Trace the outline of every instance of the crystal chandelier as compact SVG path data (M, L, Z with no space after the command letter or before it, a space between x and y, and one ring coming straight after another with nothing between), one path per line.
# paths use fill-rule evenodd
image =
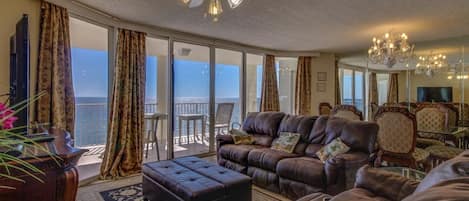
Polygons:
M447 67L448 65L446 58L446 55L440 54L433 54L433 52L429 52L431 53L427 55L419 56L418 61L415 72L417 74L421 74L425 73L426 76L432 77L436 71L437 72L440 68L444 67Z
M223 7L221 1L222 0L207 0L209 1L208 5L208 9L205 15L211 17L214 22L218 22L219 17L223 12ZM204 3L204 0L180 0L183 4L190 8L198 7ZM227 0L228 4L231 9L234 9L238 7L244 1L242 0Z
M409 44L407 40L408 37L405 33L399 34L391 32L384 34L384 36L379 38L373 37L372 42L373 42L372 46L368 49L368 57L371 62L375 64L381 64L385 65L389 68L393 67L397 62L404 63L412 57L414 45Z

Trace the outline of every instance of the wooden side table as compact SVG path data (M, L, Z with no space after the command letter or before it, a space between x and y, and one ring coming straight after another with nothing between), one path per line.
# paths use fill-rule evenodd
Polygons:
M23 172L10 170L11 174L17 177L21 177L25 183L9 179L4 177L0 177L0 185L12 187L15 189L0 188L0 201L75 201L78 187L78 172L76 168L77 161L86 150L75 148L71 145L72 140L68 132L58 129L53 128L48 131L50 135L55 137L54 141L41 143L54 155L59 158L57 161L45 153L38 150L24 150L24 152L33 153L39 158L33 158L26 156L19 156L31 164L43 171L46 175L36 174L43 182L43 184ZM4 168L0 168L0 172L6 173Z
M206 125L205 115L203 114L180 114L178 117L179 138L179 144L181 144L182 124L183 121L186 121L186 128L187 140L187 144L189 144L190 132L190 124L191 120L193 123L194 143L196 140L196 135L198 139L196 125L196 123L199 119L201 121L202 131L202 141L203 141L205 133L205 123Z

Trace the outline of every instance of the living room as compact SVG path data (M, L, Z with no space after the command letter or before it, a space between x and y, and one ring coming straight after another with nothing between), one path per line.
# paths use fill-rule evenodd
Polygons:
M340 200L344 199L419 200L467 200L469 165L468 153L469 143L469 53L469 2L460 0L438 1L406 1L334 0L330 1L204 0L17 0L1 2L2 28L0 35L0 196L6 200L73 200L84 201L105 200ZM402 190L391 186L404 185Z

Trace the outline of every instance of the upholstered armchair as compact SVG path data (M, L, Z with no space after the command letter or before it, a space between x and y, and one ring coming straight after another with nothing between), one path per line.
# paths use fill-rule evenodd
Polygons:
M325 102L321 102L320 104L319 102L318 112L319 110L319 115L330 115L332 108L332 107L329 103Z
M351 105L336 105L333 109L331 113L332 116L343 118L350 120L363 120L363 116L361 111L358 110L355 106Z
M425 104L419 106L416 111L417 130L418 130L417 146L423 148L434 145L444 145L444 140L441 135L435 134L430 131L442 131L447 127L447 123L448 109L438 104ZM430 132L424 132L428 130Z
M416 135L417 129L415 115L411 114L406 108L398 107L380 107L375 117L375 122L379 125L378 138L377 138L379 150L377 159L375 165L379 166L383 160L391 163L395 163L416 169L420 163L426 170L427 166L427 158L429 157L429 153L422 149L416 147Z

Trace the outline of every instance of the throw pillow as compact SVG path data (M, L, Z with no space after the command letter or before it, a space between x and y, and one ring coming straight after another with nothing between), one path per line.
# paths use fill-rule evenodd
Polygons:
M339 137L335 139L328 144L324 146L318 151L317 150L316 154L320 160L324 163L330 158L334 157L337 155L345 153L350 150L350 147L343 143L341 139Z
M242 130L236 129L232 129L230 132L234 142L237 145L241 144L248 145L253 144L254 142L254 138L250 135L244 131Z
M293 153L294 150L301 137L299 133L280 132L279 137L277 138L272 142L271 149L282 151L289 153Z

